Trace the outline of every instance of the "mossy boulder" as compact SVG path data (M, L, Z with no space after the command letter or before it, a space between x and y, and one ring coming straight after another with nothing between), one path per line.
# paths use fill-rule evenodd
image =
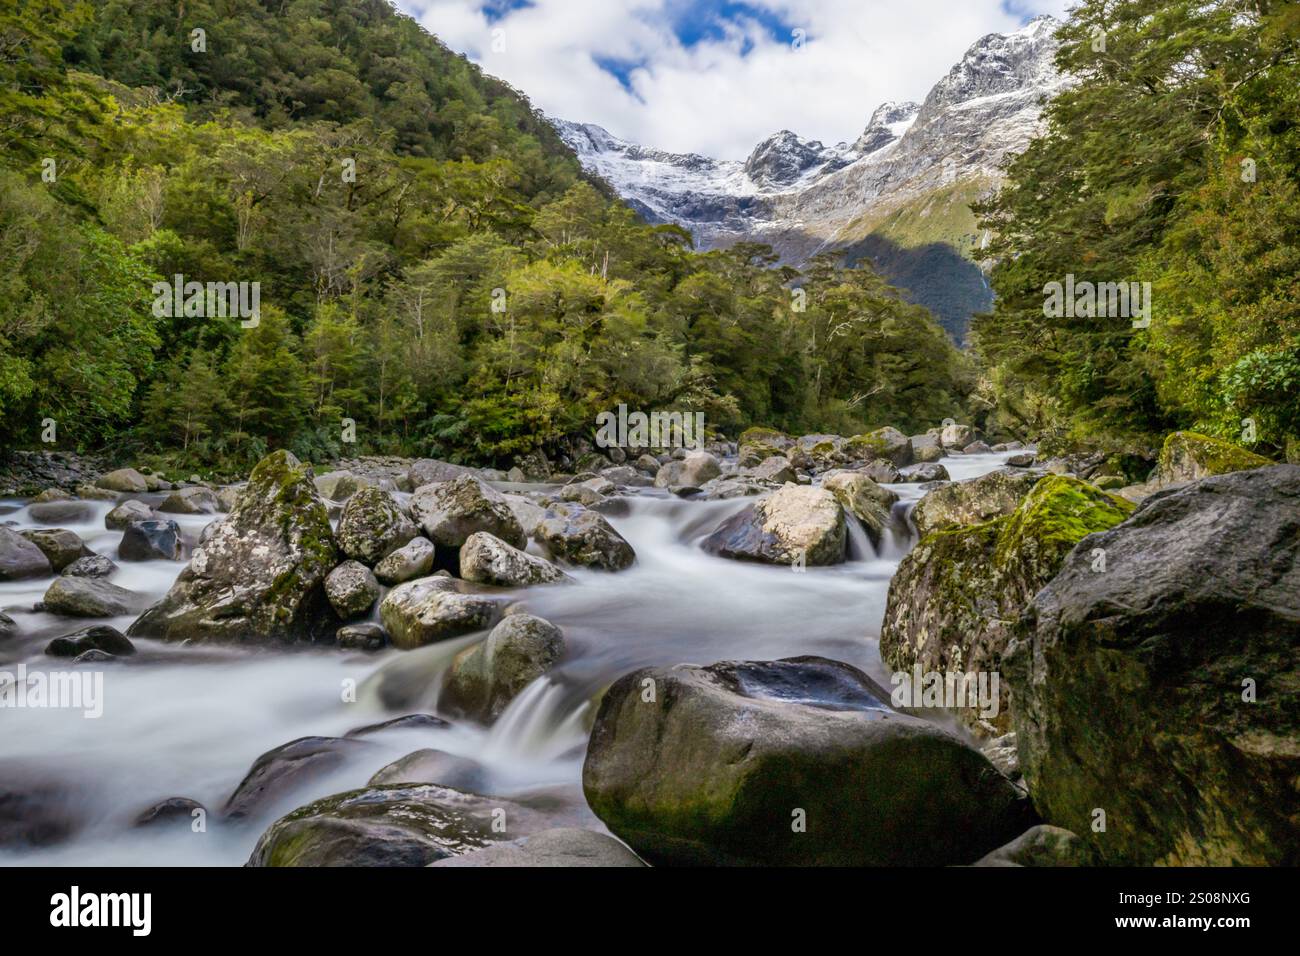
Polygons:
M337 531L339 546L348 557L372 566L403 546L419 535L419 530L391 494L373 486L367 485L355 490L347 500L340 515Z
M1006 655L1006 672L1013 686L1020 763L1032 800L1045 821L1080 834L1104 864L1143 866L1300 865L1300 511L1300 466L1281 465L1217 476L1155 494L1125 523L1090 538L1067 558L1061 571L1034 598ZM1105 832L1093 831L1098 809L1105 812ZM1106 557L1101 571L1093 551Z
M889 694L851 666L815 657L765 662L724 662L705 667L687 664L636 671L621 678L603 695L582 771L586 801L612 832L653 865L943 865L972 863L1025 829L1024 804L1015 788L979 753L934 724L896 712L887 704Z
M450 716L462 716L488 723L496 719L524 688L551 669L564 654L566 645L561 629L545 620L530 614L518 613L504 618L483 641L459 653L448 670L438 705Z
M1264 467L1275 464L1270 460L1225 440L1192 432L1175 432L1166 437L1158 459L1156 481L1161 484L1191 481L1210 476Z
M741 467L754 467L768 458L784 454L795 446L795 440L784 433L769 428L753 427L742 432L738 440L738 462Z
M899 467L904 467L913 463L914 457L911 439L896 428L886 426L865 434L852 437L844 443L842 450L846 459L856 461L870 461L876 459L884 459Z
M410 581L393 588L380 603L380 618L395 647L408 650L491 627L502 616L502 599L475 591L472 586L448 577L433 576Z
M525 535L505 496L473 475L460 477L425 486L415 492L410 501L411 513L426 537L439 547L458 548L475 532L487 532L520 549L526 544Z
M952 675L978 673L998 676L998 697L993 706L961 706L955 715L972 728L1005 732L1011 728L1013 705L1007 683L1001 676L1002 656L1011 638L1011 627L1027 603L1058 571L1067 554L1088 535L1114 527L1130 515L1134 506L1073 477L1049 476L1040 480L1013 513L971 526L949 525L924 537L902 562L890 585L880 640L881 657L897 672Z
M311 468L300 463L291 453L281 450L266 456L255 468L235 507L198 548L166 596L134 622L128 633L171 640L257 642L330 641L339 623L325 596L324 581L341 559L325 506L315 487Z
M968 481L956 482L930 491L912 508L911 517L921 537L939 529L948 526L968 526L981 523L1012 513L1032 490L1041 476L1028 473L998 470Z
M899 500L896 493L879 485L868 477L858 472L841 470L828 473L822 480L822 487L831 492L846 511L861 521L873 540L878 543L883 533L890 523L892 506Z

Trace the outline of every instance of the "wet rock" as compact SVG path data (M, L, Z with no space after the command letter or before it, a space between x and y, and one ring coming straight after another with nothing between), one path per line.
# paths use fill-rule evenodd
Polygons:
M245 486L242 485L223 487L217 491L218 508L221 512L226 513L233 511Z
M1296 779L1300 743L1300 467L1287 465L1227 473L1153 495L1123 524L1089 538L1067 557L1059 574L1037 594L1005 663L1016 701L1015 719L1021 764L1033 801L1046 822L1079 832L1106 865L1300 865ZM1092 834L1093 811L1106 810L1105 836ZM1098 571L1097 551L1105 556L1105 571Z
M134 499L129 499L121 503L108 512L105 518L105 526L110 530L124 530L131 524L137 521L152 520L154 516L152 509L144 503Z
M822 487L833 494L842 507L861 521L874 541L879 541L881 536L890 523L892 506L899 500L896 493L882 487L863 474L851 471L834 471L826 474L822 480Z
M17 635L19 629L17 623L8 615L0 610L0 640L7 639Z
M516 547L523 547L526 541L521 527L504 496L475 477L465 476L419 488L412 497L410 506L413 517L430 540L437 546L459 548L472 533L486 531Z
M544 831L511 843L500 844L434 862L430 867L645 867L644 863L630 850L616 839L595 831L572 828L558 828Z
M609 523L601 514L577 505L556 504L549 508L534 533L534 540L554 559L568 564L610 571L619 571L631 566L635 561L635 553L632 547Z
M524 613L510 615L497 624L485 640L461 652L452 662L439 698L439 707L452 716L464 716L484 722L494 721L524 688L551 669L564 654L566 647L562 630L542 618Z
M1028 468L1033 466L1036 461L1036 455L1033 453L1021 453L1009 456L1005 460L1005 464L1010 467L1021 468Z
M433 459L421 459L413 462L408 471L407 479L412 490L418 489L427 485L444 482L467 476L477 476L474 469Z
M879 484L892 483L898 483L903 480L899 471L891 462L882 459L878 459L869 462L856 470Z
M1011 729L1015 704L1002 673L1002 659L1011 637L1011 628L1028 602L1059 570L1067 554L1087 535L1116 526L1132 513L1132 505L1075 478L1054 475L1041 480L1012 514L970 526L947 526L925 536L903 560L890 584L880 639L881 658L896 671L911 674L916 667L924 674L986 674L986 687L991 692L993 675L998 675L998 697L982 707L977 699L957 709L956 717L979 733L981 721L987 721L999 734ZM972 696L980 690L978 683L965 689Z
M502 603L500 599L481 594L461 592L453 579L436 576L414 580L397 586L386 595L380 605L380 617L395 647L406 650L491 627L501 617Z
M28 510L31 520L39 524L52 525L82 523L91 520L93 513L91 507L80 501L64 502L60 501L31 505Z
M1030 492L1041 476L998 470L972 480L947 484L926 494L914 507L911 516L921 537L946 526L968 526L981 523L1013 512Z
M0 763L0 848L21 848L53 846L68 840L84 827L84 811L78 810L74 789L63 781L42 776L40 771L7 761Z
M549 561L526 553L485 532L478 532L469 537L460 550L460 575L463 579L479 583L504 587L518 587L567 581L570 577Z
M831 492L822 488L787 485L726 520L701 543L705 551L727 558L784 564L801 561L809 567L841 563L846 557L846 524L839 502Z
M197 811L206 816L207 810L201 803L186 797L172 797L161 801L143 810L134 818L132 826L137 828L169 823L175 824L183 821L186 826L192 826Z
M254 470L237 506L195 554L164 599L136 621L129 633L174 640L259 642L332 639L338 625L324 592L324 579L340 560L327 512L311 480L311 471L285 450L264 458Z
M138 470L128 468L113 471L103 475L95 481L95 486L116 492L125 493L142 493L148 491L148 484L144 476Z
M382 768L368 781L368 786L381 786L395 784L435 784L460 790L475 791L483 788L488 780L485 768L475 760L434 749L423 749L407 755Z
M433 568L436 550L432 542L418 535L375 564L375 574L378 580L388 585L400 584L429 574Z
M1042 867L1087 866L1092 863L1088 848L1074 833L1058 827L1047 825L1038 825L1028 830L1009 843L988 854L972 865L979 867Z
M270 809L297 788L323 777L344 765L351 756L367 747L367 743L351 738L319 737L302 737L261 755L223 806L222 815L235 819L250 816Z
M967 455L991 453L992 450L988 444L982 441L975 441L966 446L962 449L962 453Z
M137 613L148 605L148 600L142 596L102 579L75 577L58 577L47 589L42 600L43 608L46 612L73 617L112 617Z
M327 598L339 617L345 620L362 615L370 609L379 596L380 588L375 576L364 564L354 560L342 562L325 578L325 590Z
M66 576L98 578L109 577L118 570L118 566L110 559L105 556L94 554L90 554L78 558L63 569L62 574Z
M187 514L215 514L219 509L219 503L216 494L208 488L200 486L193 486L174 491L158 506L158 511L166 513Z
M544 817L514 802L495 797L486 797L437 785L417 784L365 788L324 798L299 809L276 821L262 836L249 859L249 866L425 866L435 861L527 835L545 827ZM506 820L506 833L494 829L494 820Z
M34 543L7 528L0 527L0 580L14 580L48 576L54 572L49 560L41 549Z
M326 499L333 501L344 501L349 499L364 487L370 487L369 482L347 470L341 470L320 475L315 478L314 483L319 493Z
M151 519L134 521L125 528L118 550L118 558L124 561L179 560L183 553L183 549L179 525L171 519Z
M56 657L76 657L92 650L115 656L129 656L135 653L136 649L131 641L117 629L102 624L85 628L68 635L57 638L50 642L45 649L45 655Z
M635 460L634 465L639 471L651 476L657 475L660 467L660 462L655 458L648 454L642 454Z
M517 496L507 496L508 505L518 521L526 537L531 539L545 514L545 509L530 499Z
M380 650L388 644L388 635L381 625L369 622L341 626L336 633L336 641L341 650L374 651Z
M78 535L71 531L60 529L38 529L20 532L21 536L36 545L48 559L54 572L59 573L78 559L92 554Z
M848 665L815 657L769 662L724 662L707 667L687 665L639 670L618 680L603 697L584 764L583 784L588 803L612 832L654 865L831 865L854 866L968 864L1025 829L1025 809L1016 789L976 751L933 724L891 710L887 692Z
M583 483L571 483L561 488L556 497L556 501L575 503L589 507L599 504L605 500L605 496Z
M374 724L366 725L349 731L343 736L348 737L359 737L392 730L417 729L445 729L451 726L446 720L431 714L416 713L402 716Z
M950 476L943 464L929 463L916 466L906 474L900 477L899 481L906 483L924 483L938 481L950 481Z

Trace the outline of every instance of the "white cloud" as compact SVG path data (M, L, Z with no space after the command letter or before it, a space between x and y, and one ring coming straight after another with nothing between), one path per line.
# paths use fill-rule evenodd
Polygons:
M781 128L830 143L857 138L873 108L884 100L920 100L974 42L987 33L1014 31L1028 14L1063 14L1070 0L748 0L747 6L774 14L780 22L806 31L807 41L799 51L784 36L779 42L763 24L738 18L710 38L685 47L672 28L679 17L709 16L683 0L538 0L492 21L482 12L483 0L393 0L449 45L516 87L549 115L598 124L625 139L672 150L732 159L743 159L757 142ZM644 63L630 74L631 92L596 61Z

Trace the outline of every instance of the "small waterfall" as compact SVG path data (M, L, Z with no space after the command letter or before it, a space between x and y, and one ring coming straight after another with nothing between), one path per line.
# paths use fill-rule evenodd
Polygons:
M861 522L853 515L844 510L847 529L848 543L848 561L869 561L877 559L880 555Z
M546 762L556 759L586 742L585 718L592 702L584 701L573 709L571 691L549 677L543 676L529 684L519 696L513 700L491 728L482 753L484 760L490 763L510 763L516 761Z

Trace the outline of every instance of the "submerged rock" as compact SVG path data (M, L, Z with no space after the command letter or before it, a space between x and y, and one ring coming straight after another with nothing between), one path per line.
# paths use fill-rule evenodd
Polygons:
M515 548L486 532L477 532L467 539L460 551L460 575L464 580L504 587L522 587L532 585L553 583L569 580L569 576L550 562Z
M808 566L837 564L845 560L847 535L843 511L831 491L816 487L787 485L722 522L701 544L705 551L727 558L784 564L802 561Z
M311 481L311 471L287 451L278 451L260 461L234 510L218 526L210 538L199 547L165 598L134 622L129 633L172 640L265 642L332 639L338 625L324 592L324 579L340 560L325 506Z
M453 717L461 715L485 722L493 721L525 687L551 669L565 653L566 646L561 629L541 618L525 613L511 614L498 623L485 640L461 652L449 668L439 700L440 707Z
M1017 702L1015 717L1021 764L1033 800L1045 821L1081 833L1105 865L1300 865L1300 791L1295 787L1300 760L1300 467L1286 465L1231 473L1155 494L1124 524L1092 537L1066 559L1063 569L1036 597L1006 662ZM1098 807L1105 811L1106 833L1091 832ZM1094 552L1105 554L1105 571L1098 571Z
M368 745L354 738L316 737L303 737L277 747L258 758L222 808L223 815L232 818L242 818L267 810L298 787L322 777L340 767L357 751Z
M937 726L891 710L886 692L855 668L819 657L769 662L724 662L707 667L688 665L640 670L621 678L603 696L582 773L588 804L613 832L651 864L926 866L972 863L1025 828L1024 806L1016 790L983 756Z
M430 748L426 748L407 755L380 769L368 782L368 786L379 786L395 784L435 784L460 790L475 791L483 787L487 779L486 769L473 759Z

